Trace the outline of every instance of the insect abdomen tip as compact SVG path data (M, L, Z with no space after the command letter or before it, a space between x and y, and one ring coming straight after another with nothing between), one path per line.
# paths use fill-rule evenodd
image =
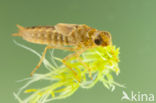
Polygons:
M12 36L21 36L20 33L13 33Z
M24 27L18 24L15 25L21 30L25 28Z

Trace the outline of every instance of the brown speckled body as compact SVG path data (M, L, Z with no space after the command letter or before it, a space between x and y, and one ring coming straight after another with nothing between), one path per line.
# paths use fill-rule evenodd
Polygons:
M23 39L24 39L28 41L33 43L44 44L59 45L65 45L71 43L71 40L70 42L68 37L61 34L57 32L56 31L54 27L46 26L41 27L43 26L38 26L36 27L30 27L26 28L20 32L23 36L22 35Z
M55 26L40 26L28 27L24 27L17 25L19 29L19 32L15 34L12 35L16 36L20 36L25 40L29 42L41 44L44 44L54 46L67 46L65 45L78 46L83 47L96 45L94 41L94 40L98 38L103 46L107 46L107 45L111 44L111 37L109 33L110 32L107 32L99 31L86 25L68 24L64 24L60 23Z

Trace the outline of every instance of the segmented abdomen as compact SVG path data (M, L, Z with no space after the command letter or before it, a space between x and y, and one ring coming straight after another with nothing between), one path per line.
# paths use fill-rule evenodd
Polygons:
M20 32L23 38L24 39L28 41L33 43L44 44L50 44L55 46L56 45L72 45L72 42L69 37L61 34L57 32L56 31L54 27L50 26L39 26L35 27L29 27L22 30Z

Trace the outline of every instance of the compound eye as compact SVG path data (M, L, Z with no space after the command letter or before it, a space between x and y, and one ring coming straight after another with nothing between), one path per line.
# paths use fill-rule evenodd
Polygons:
M95 39L94 41L96 45L100 45L101 44L101 40L99 39Z

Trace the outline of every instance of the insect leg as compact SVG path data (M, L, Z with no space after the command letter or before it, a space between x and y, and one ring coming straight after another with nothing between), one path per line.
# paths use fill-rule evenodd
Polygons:
M87 69L89 73L89 77L92 79L90 80L94 79L92 77L91 68L88 67L88 65L86 65L86 62L85 64L79 56L77 56L77 60L86 68L87 68Z
M52 46L46 46L46 48L45 48L41 58L40 59L39 63L38 64L31 73L30 75L32 76L40 66L42 63L44 59L46 53L48 49L53 48Z
M31 73L30 75L32 76L40 66L42 63L44 59L46 53L48 49L54 49L55 48L64 50L73 51L75 50L71 47L57 47L53 46L49 45L51 46L46 46L46 48L45 48L41 58L40 59L39 63L38 64L35 68Z
M77 78L77 73L73 70L71 66L68 65L66 61L72 57L76 57L79 62L86 68L87 68L89 72L89 76L91 79L92 81L93 77L92 79L91 69L84 63L80 57L80 56L83 51L78 51L80 52L76 52L70 55L69 55L62 60L63 64L67 66L74 74ZM80 80L78 78L77 80L80 82Z
M94 79L92 77L91 71L91 67L90 69L87 64L83 62L81 58L80 57L81 53L85 51L87 49L83 49L83 50L76 52L77 53L76 57L79 62L86 68L87 68L87 69L89 73L89 77L92 79L90 80Z
M77 74L72 68L69 64L68 66L67 60L71 58L72 57L77 56L77 54L76 53L72 53L74 54L71 54L65 57L62 61L62 63L72 71L76 78L79 83L80 81L80 80L77 76Z

